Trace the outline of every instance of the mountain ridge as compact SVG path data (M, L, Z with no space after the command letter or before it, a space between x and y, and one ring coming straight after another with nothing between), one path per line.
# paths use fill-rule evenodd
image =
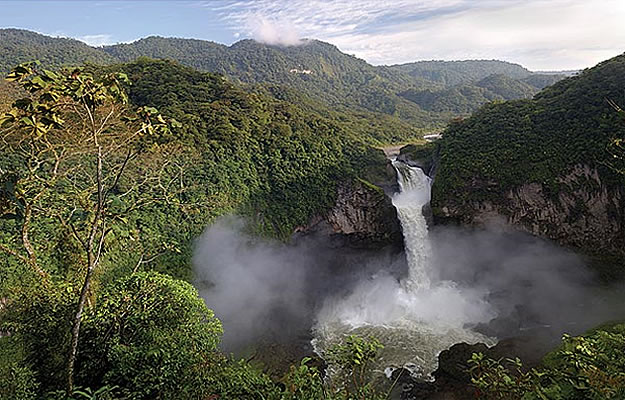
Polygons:
M18 63L40 59L45 66L58 67L82 64L86 62L106 65L123 62L131 62L139 58L171 59L200 71L222 74L235 82L252 85L266 84L287 86L302 92L312 99L340 111L381 113L408 124L416 131L422 133L443 127L453 117L470 113L486 102L502 99L529 98L543 87L558 80L564 76L538 76L520 65L494 60L445 62L418 62L395 66L374 66L359 58L343 53L333 44L311 39L299 46L284 47L260 43L250 39L243 39L229 46L206 40L150 36L133 42L100 47L92 47L73 39L54 38L24 30L0 28L0 71L6 71ZM498 73L508 74L505 85L524 89L512 91L510 96L502 96L497 93L508 88L480 88L479 81ZM408 91L419 92L428 90L429 102L415 101L419 97L401 95ZM425 72L418 70L424 66L430 69ZM532 81L521 82L529 77L534 77Z

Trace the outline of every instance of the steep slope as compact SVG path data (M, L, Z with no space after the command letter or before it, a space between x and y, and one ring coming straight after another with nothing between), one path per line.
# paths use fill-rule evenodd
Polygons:
M538 89L543 89L548 86L550 86L563 79L566 77L577 75L578 71L567 73L554 73L550 74L542 73L533 73L533 74L521 79L520 81L528 84Z
M248 83L268 82L297 89L314 99L342 109L346 106L353 110L372 111L395 116L419 128L433 128L449 120L453 114L465 114L473 111L488 101L531 97L541 88L563 77L555 75L538 78L528 70L518 65L499 61L423 62L385 67L374 67L364 61L340 52L335 46L312 39L299 46L283 47L267 45L250 40L243 40L228 47L209 42L151 37L129 44L123 44L103 48L113 56L126 62L142 55L157 58L172 58L201 70L221 73L238 81Z
M607 98L622 104L625 84L625 55L620 55L574 77L561 81L537 95L534 100L522 100L488 105L466 120L452 124L445 132L439 144L440 151L437 176L434 184L432 205L436 216L474 223L502 220L528 231L592 253L620 257L625 256L625 179L611 168L616 160L608 149L613 137L625 138L625 124L608 103Z
M154 105L165 114L174 117L185 125L176 137L162 138L166 142L186 147L185 157L194 153L194 164L189 165L193 181L206 193L213 193L222 198L221 205L211 212L219 214L234 209L253 218L262 232L286 239L298 226L307 224L312 216L322 214L335 204L337 183L351 181L357 178L375 182L386 163L382 152L371 147L366 133L359 130L361 125L341 122L338 114L322 115L256 91L248 92L228 82L218 75L202 73L169 61L140 60L134 63L111 67L125 71L134 83L130 88L130 97L135 105Z
M486 77L476 82L458 85L436 91L427 89L423 90L410 89L399 93L400 96L417 104L425 110L436 112L450 112L456 114L468 114L476 110L485 103L500 100L509 100L530 98L540 90L522 80L514 79L502 74L494 74ZM543 80L537 80L537 83L543 83Z
M358 58L342 53L333 45L315 40L309 40L298 46L285 47L268 45L249 40L242 40L230 46L202 40L155 37L150 37L127 44L93 48L74 40L53 38L22 30L9 29L0 31L3 44L0 48L1 72L23 61L39 59L47 66L77 65L86 62L108 64L118 61L129 62L141 57L174 60L202 71L222 74L235 82L255 85L268 84L297 90L310 100L321 103L335 111L365 115L371 121L384 113L383 119L393 125L410 124L410 130L400 129L395 136L399 142L413 138L417 133L443 127L454 115L470 113L486 102L499 99L531 97L532 89L522 90L518 88L535 84L541 87L558 78L536 78L527 70L519 65L496 61L422 62L395 66L373 66ZM497 73L504 78L489 83L488 88L482 88L478 82ZM497 94L508 93L512 86L516 86L515 96ZM299 103L303 108L309 104ZM525 83L518 79L529 79Z
M503 74L494 74L486 77L477 82L475 85L485 89L499 96L503 99L508 100L527 98L531 97L539 91L534 87L529 84L519 80L513 79Z
M176 118L184 126L170 134L146 137L141 158L134 161L127 171L128 180L141 179L144 168L160 170L159 178L140 192L117 199L120 205L151 198L165 199L154 205L148 204L130 215L126 223L128 229L137 239L126 243L133 248L117 248L112 243L107 253L112 277L118 269L130 268L138 261L127 254L155 254L165 252L150 266L179 277L189 278L192 245L203 229L218 216L234 213L249 217L251 229L263 235L286 239L300 226L306 226L313 217L324 216L335 208L337 197L353 187L363 199L380 202L385 196L372 183L385 176L386 159L382 151L369 146L357 123L351 126L288 102L278 100L261 92L251 92L229 82L221 76L197 71L170 61L141 60L135 63L111 66L105 68L126 72L134 84L129 87L131 103L138 106L149 104L158 108L163 115ZM61 268L64 257L70 257L72 249L63 247L62 236L46 230L50 227L44 222L34 228L32 240L42 253L40 258L50 269ZM0 172L17 171L16 155L4 150L0 155ZM12 240L13 221L0 219L0 244ZM361 225L358 229L369 229L359 238L377 240L391 240L389 236ZM64 207L52 197L41 204L43 208ZM385 211L394 210L388 200ZM378 209L379 218L389 218ZM0 111L6 102L0 97ZM96 74L101 68L90 67ZM348 233L359 234L352 229Z
M399 88L414 84L413 79L400 73L396 73L386 68L377 68L355 57L342 53L334 45L314 40L310 40L299 46L284 47L267 45L251 40L242 40L229 47L205 41L151 37L132 43L112 46L102 49L121 61L131 61L140 56L156 58L170 58L203 71L208 71L223 74L238 82L249 83L268 83L282 85L297 89L312 98L342 109L347 106L352 109L374 111L396 116L420 128L427 128L445 121L446 117L422 111L418 106L396 95ZM421 86L433 86L422 80Z

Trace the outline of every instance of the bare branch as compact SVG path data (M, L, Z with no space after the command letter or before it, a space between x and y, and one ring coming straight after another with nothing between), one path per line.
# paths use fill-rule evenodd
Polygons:
M141 265L148 264L152 262L158 258L159 257L167 253L167 252L168 251L164 250L151 257L146 260L144 260L144 254L141 255L139 260L135 266L132 273L136 273Z
M107 190L105 193L104 197L106 198L110 192L114 188L118 185L120 179L132 155L133 155L132 150L129 149L123 162L118 171L112 184Z

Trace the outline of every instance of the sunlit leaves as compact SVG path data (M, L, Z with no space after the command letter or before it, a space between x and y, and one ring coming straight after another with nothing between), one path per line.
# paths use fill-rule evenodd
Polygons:
M479 398L487 399L560 400L578 398L604 400L611 399L621 399L625 392L625 325L617 325L604 329L600 329L587 335L574 337L564 334L562 345L543 360L544 367L540 370L534 369L526 371L519 359L496 360L486 357L481 353L474 353L468 363L473 386L478 390Z
M21 98L14 102L11 110L0 117L0 127L4 128L12 126L29 131L32 138L38 139L45 135L52 129L62 129L65 122L62 116L68 106L73 105L67 101L72 101L74 107L84 107L92 116L97 108L108 103L114 103L127 104L128 98L123 85L131 85L128 76L123 73L108 73L98 80L78 67L63 74L45 70L37 71L38 61L21 65L14 68L6 78L7 81L17 82L30 93L31 97ZM154 107L141 107L134 112L122 117L122 121L129 123L139 123L141 133L154 134L155 132L168 133L171 128L179 128L180 124L176 121L166 121Z

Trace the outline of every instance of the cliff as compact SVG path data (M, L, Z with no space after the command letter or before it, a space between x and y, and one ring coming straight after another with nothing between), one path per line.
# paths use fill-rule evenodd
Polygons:
M353 180L340 182L337 186L336 200L334 206L325 213L314 217L306 226L297 227L296 233L303 234L315 233L339 237L344 240L348 246L360 248L376 248L391 245L399 247L403 246L403 238L396 210L392 203L390 196L398 190L395 171L388 161L378 166L367 174L375 183L359 178Z
M498 198L480 201L457 201L450 199L443 201L438 198L435 213L439 220L452 219L464 224L483 225L496 225L525 231L534 235L550 239L563 245L578 248L590 254L601 254L625 257L625 198L622 188L608 186L602 179L596 169L584 164L578 164L555 180L564 187L554 197L549 188L535 182L527 183L505 192ZM474 190L479 190L481 185L476 181ZM467 190L473 190L470 185Z
M517 229L552 240L588 255L605 277L623 276L625 255L625 178L623 165L625 157L613 144L625 137L625 122L610 104L622 98L622 91L625 86L625 54L611 59L542 91L532 100L512 101L486 105L469 118L452 122L436 145L433 155L436 174L432 192L432 208L436 222L454 222L473 225L497 225L506 229ZM403 152L407 155L416 152L407 150Z

